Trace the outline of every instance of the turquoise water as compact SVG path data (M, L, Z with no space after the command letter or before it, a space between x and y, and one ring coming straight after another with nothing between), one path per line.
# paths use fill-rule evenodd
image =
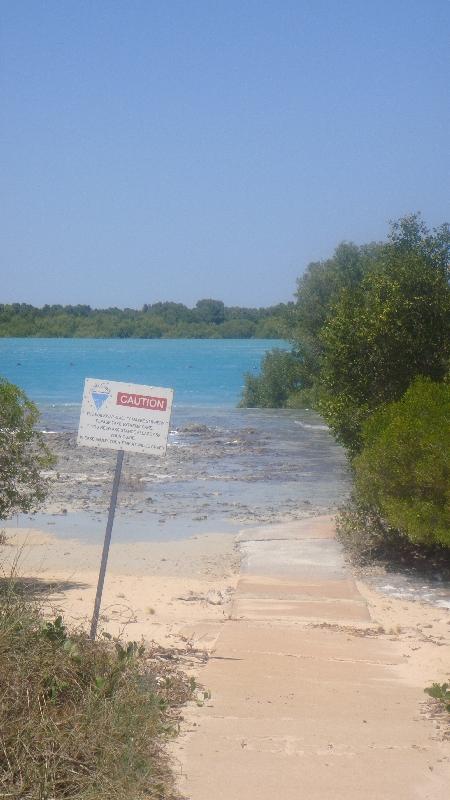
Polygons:
M212 407L223 408L236 406L240 396L245 372L257 372L264 352L274 347L289 348L286 342L267 340L127 340L43 339L0 339L0 375L22 387L41 408L50 422L63 427L70 420L74 424L79 409L85 377L125 381L150 385L172 387L175 391L175 407Z

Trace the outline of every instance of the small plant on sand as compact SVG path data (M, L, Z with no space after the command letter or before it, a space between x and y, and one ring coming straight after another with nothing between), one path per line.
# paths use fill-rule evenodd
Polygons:
M437 683L433 683L431 687L429 687L424 690L428 695L442 703L447 711L450 713L450 683L444 683L441 684Z

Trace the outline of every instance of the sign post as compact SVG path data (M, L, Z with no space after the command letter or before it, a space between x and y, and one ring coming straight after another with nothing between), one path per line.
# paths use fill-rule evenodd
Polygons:
M90 631L90 638L95 639L96 635L105 576L114 519L118 492L122 468L124 453L123 449L117 452L117 459L112 489L107 523L101 561L93 614Z
M90 638L95 639L97 631L103 589L124 455L125 451L129 452L153 454L164 456L166 452L173 396L173 389L131 384L87 378L85 382L78 434L77 445L117 451L117 457L95 601L90 633Z

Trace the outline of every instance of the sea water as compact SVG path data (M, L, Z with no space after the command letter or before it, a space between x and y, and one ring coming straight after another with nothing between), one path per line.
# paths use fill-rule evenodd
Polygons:
M124 339L0 339L0 375L22 387L41 408L48 421L60 426L76 425L85 377L91 377L157 386L166 386L175 389L175 410L204 407L215 408L234 408L239 400L246 372L257 373L262 357L271 348L289 349L287 342L271 340Z
M165 462L161 481L153 469L150 483L158 518L147 535L171 537L204 529L227 530L250 524L269 523L298 518L306 514L332 512L345 498L349 489L349 479L344 451L335 442L323 420L311 410L237 409L246 373L257 374L264 354L275 347L287 349L289 343L269 340L175 340L0 339L0 375L21 386L41 410L43 430L71 432L77 429L84 379L90 377L173 388L175 397L169 441L169 470ZM64 521L64 529L69 535L76 522L76 535L92 535L92 525L73 516ZM123 514L115 535L122 538L131 536L130 515ZM131 525L135 535L141 536L149 517L147 512Z

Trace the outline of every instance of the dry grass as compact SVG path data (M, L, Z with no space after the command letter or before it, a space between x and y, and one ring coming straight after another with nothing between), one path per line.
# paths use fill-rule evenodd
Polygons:
M92 643L82 631L69 635L60 617L51 623L44 621L38 607L16 594L10 587L0 599L0 797L27 800L159 800L175 798L169 763L165 751L165 741L177 733L181 706L194 692L194 683L178 670L173 653L159 649L147 651L133 643L127 645L105 638Z

